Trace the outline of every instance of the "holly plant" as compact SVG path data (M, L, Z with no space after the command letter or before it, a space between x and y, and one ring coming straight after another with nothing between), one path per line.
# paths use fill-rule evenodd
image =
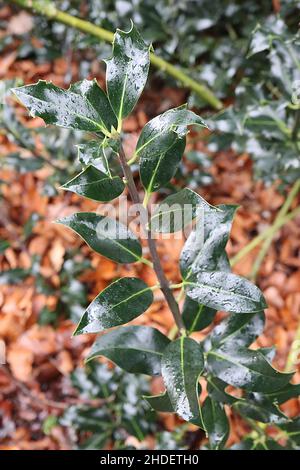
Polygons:
M93 346L87 360L104 356L129 373L162 376L165 388L160 395L144 397L153 409L163 412L175 412L184 420L201 428L206 432L211 450L224 448L230 428L225 408L230 407L249 421L273 424L284 427L287 436L290 422L277 405L299 394L299 386L290 383L293 373L281 373L271 365L274 350L249 348L264 328L266 302L259 288L246 279L231 272L229 260L225 250L237 205L211 206L194 191L185 188L169 196L141 223L140 238L143 233L148 245L151 260L144 256L141 241L127 226L100 213L80 212L57 221L75 231L97 253L121 264L143 263L155 270L157 285L148 285L138 277L123 277L112 283L95 298L83 313L74 334L100 333ZM145 195L142 207L147 208L152 195L166 185L174 175L183 155L189 126L207 126L201 118L185 106L169 110L149 121L142 130L133 155L125 155L123 144L124 136L122 129L123 120L132 112L145 86L149 69L150 46L146 44L133 24L129 32L117 30L114 37L112 55L106 62L106 92L99 86L96 80L84 80L71 85L67 91L45 81L14 89L16 96L28 109L31 115L41 117L48 124L84 131L93 137L79 146L79 157L83 167L82 172L64 185L64 189L99 202L111 201L121 195L126 189L133 203L140 204L140 196L133 170L139 163L139 176ZM180 258L181 283L174 284L166 278L156 246L155 234L180 231L193 221L193 227L183 248ZM176 333L172 340L154 327L128 324L148 309L153 301L153 292L160 288L175 321ZM228 312L228 316L211 329L204 341L196 340L194 334L212 324L218 310ZM257 434L259 445L267 446L271 438ZM181 312L179 299L173 294L180 289L180 299L185 298ZM207 392L201 393L204 384Z

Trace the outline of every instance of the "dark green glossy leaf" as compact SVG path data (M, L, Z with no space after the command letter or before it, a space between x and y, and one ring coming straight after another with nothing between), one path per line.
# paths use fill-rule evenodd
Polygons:
M214 375L228 384L251 391L266 393L270 393L280 389L287 385L293 374L286 373L282 373L273 368L262 353L258 350L256 351L234 346L232 343L227 344L225 343L222 347L208 352L207 359L207 365L210 372Z
M103 138L105 139L97 141L92 140L87 142L83 144L78 145L78 157L81 164L85 169L88 165L92 165L110 177L117 176L121 173L121 169L117 154L110 144L112 141L112 139ZM115 143L118 141L114 140L113 142Z
M123 118L130 114L143 90L147 80L150 62L149 47L145 42L133 24L129 32L125 32L118 29L115 34L113 44L113 51L112 58L106 60L107 67L106 76L108 96L112 107L118 119L119 126Z
M212 308L235 313L250 313L262 311L267 305L260 289L246 279L231 273L225 272L199 272L196 276L194 273L185 283L187 295L193 300Z
M141 373L149 375L160 375L161 371L161 360L164 350L169 343L168 338L154 328L143 326L128 326L113 330L101 336L95 341L87 360L100 356L104 356L111 360L127 372L136 373Z
M253 419L260 422L267 423L278 424L287 421L287 416L279 409L277 405L268 400L264 395L257 393L253 393L248 395L245 400L240 400L235 403L235 406L240 413L244 416L248 418Z
M260 348L260 352L264 355L269 362L272 362L274 360L276 353L276 347L274 346L272 347L270 347Z
M195 331L199 331L207 327L213 320L216 314L216 310L205 306L196 302L192 300L188 297L186 297L184 303L182 314L182 318L187 329L189 333Z
M286 385L286 386L279 390L275 392L266 395L266 398L268 398L268 400L272 401L278 404L281 404L288 400L292 398L298 398L300 395L300 384L292 384L290 383Z
M175 411L174 410L171 403L168 395L166 391L165 392L159 395L149 396L143 396L144 399L148 402L152 409L158 412L167 412L171 413Z
M280 423L279 428L285 432L288 438L291 442L297 446L300 446L300 418L298 417L292 421L288 423L281 424Z
M95 333L129 322L144 312L150 306L153 301L153 294L150 288L141 280L137 278L125 277L112 283L97 296L88 307L81 318L74 335L86 333Z
M34 85L29 85L12 90L18 98L29 110L31 115L43 118L46 124L54 124L61 127L77 129L88 131L100 132L106 135L110 135L111 130L116 127L116 119L106 96L95 80L92 81L84 80L81 82L75 83L67 90L57 87L52 82L40 81Z
M229 434L229 424L228 419L225 412L222 404L212 399L208 396L205 400L202 406L202 412L203 422L205 426L206 431L208 434L209 442L211 449L218 450L223 448L228 438Z
M180 191L167 197L159 206L152 216L150 222L150 227L153 232L164 233L173 233L182 229L189 224L197 217L201 217L201 209L203 206L208 204L202 197L190 189L189 188L185 188Z
M232 205L220 205L216 207L205 205L203 207L204 213L202 217L203 223L196 226L189 236L185 244L180 257L180 267L183 278L188 279L192 272L203 271L231 271L225 249L230 233L232 223L235 212L238 206Z
M220 322L213 330L209 338L210 338L213 347L218 347L225 343L230 342L240 346L250 346L262 332L264 327L265 320L265 316L264 312L253 313L246 314L232 313L225 319Z
M168 150L164 151L162 150L160 154L153 155L153 158L146 160L141 158L140 165L140 174L142 182L148 194L156 191L163 186L166 185L175 174L183 154L187 140L185 138L176 139L173 145Z
M91 165L90 165L78 175L62 186L63 189L71 191L81 196L83 196L96 201L103 202L110 201L120 195L124 191L125 186L121 178L117 176L111 177Z
M207 127L202 118L186 108L186 104L177 108L171 109L155 117L146 124L143 129L138 140L135 153L141 157L147 159L153 156L161 153L172 147L176 139L184 137L188 131L187 126L192 125L198 125L202 127Z
M207 377L207 390L209 394L213 400L218 401L225 404L232 404L234 403L239 399L235 397L226 392L225 390L228 385L228 384L221 380L216 377L213 377L209 375Z
M80 235L93 250L106 257L120 263L130 263L138 261L142 254L142 248L140 243L134 234L127 229L124 225L110 218L89 212L80 212L64 218L57 220L58 223L65 225L73 230Z
M186 337L181 337L170 344L164 352L162 363L162 376L173 408L184 420L189 421L203 428L201 413L199 404L198 389L198 379L203 370L204 364L204 360L202 350L199 344L195 341Z
M185 136L188 130L186 126L197 124L204 127L206 125L202 119L184 106L169 110L148 122L143 129L139 138L136 148L135 155L140 157L140 172L142 182L148 193L155 191L168 182L174 175L183 153L185 146Z
M91 164L95 165L101 162L102 166L101 170L108 174L108 167L107 162L103 162L103 141L99 140L100 141L92 140L77 146L78 150L78 156L79 160L82 165L87 166Z

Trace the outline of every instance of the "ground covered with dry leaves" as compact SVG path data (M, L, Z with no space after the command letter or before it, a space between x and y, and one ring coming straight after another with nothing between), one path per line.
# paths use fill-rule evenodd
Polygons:
M7 344L7 364L0 369L0 449L67 449L72 447L68 430L58 424L46 435L43 431L43 423L49 414L60 416L70 405L80 403L81 398L71 384L70 373L84 361L93 338L89 336L70 337L75 325L62 315L54 325L41 325L38 321L42 309L55 310L60 295L42 293L37 289L35 276L31 275L15 285L3 283L0 287L0 337ZM152 270L144 265L126 265L121 267L93 252L66 228L52 223L55 219L75 212L98 209L97 204L62 191L54 196L45 196L41 188L54 170L51 166L46 165L34 173L20 174L12 169L2 168L0 178L10 184L3 184L0 218L0 238L9 241L10 245L0 256L1 271L19 268L29 269L35 254L41 259L40 273L53 288L60 292L60 274L67 250L80 248L75 254L79 261L90 260L90 267L80 274L79 279L88 288L88 301L94 298L107 284L120 275L137 275L150 284L154 282ZM267 320L264 334L259 338L258 345L265 347L275 344L278 350L275 361L278 368L283 368L298 324L300 311L300 234L298 217L284 226L276 236L260 270L258 283L270 305L266 312ZM228 249L229 256L234 255L254 237L272 223L284 200L276 185L267 188L260 182L253 182L251 162L247 156L227 152L213 155L210 171L214 182L198 190L211 204L232 203L240 205L234 224ZM52 80L59 86L66 86L65 79L69 66L64 58L41 64L17 58L16 44L11 44L0 60L0 78L22 78L26 84L42 79ZM134 113L126 122L125 130L129 133L126 144L128 148L133 147L142 126L154 115L184 102L186 96L183 91L153 82ZM167 334L172 327L173 321L160 293L156 293L156 302L135 322L154 326ZM180 281L177 263L183 240L159 240L158 246L168 278L175 283ZM238 417L231 417L233 424L229 444L236 443L248 428ZM251 270L257 251L253 251L234 267L235 272L247 276ZM3 131L0 136L0 152L1 156L17 149ZM24 225L34 212L40 216L28 238L24 242L23 233ZM180 420L168 415L159 417L163 429L172 430L180 424ZM300 400L294 399L286 403L284 411L292 417L300 413ZM25 110L17 106L16 111L26 125L39 127L43 123L38 119L27 121ZM205 143L191 135L188 148L206 152ZM97 61L93 65L93 74L103 84L103 74ZM153 380L152 391L159 391L161 385L158 379ZM147 436L145 445L153 448L153 436ZM5 6L0 12L2 19L11 13ZM74 61L71 65L73 82L78 64ZM10 23L11 28L18 28L19 22L13 17ZM206 334L205 330L198 334L200 338ZM194 164L187 162L191 169ZM42 144L37 140L38 148Z

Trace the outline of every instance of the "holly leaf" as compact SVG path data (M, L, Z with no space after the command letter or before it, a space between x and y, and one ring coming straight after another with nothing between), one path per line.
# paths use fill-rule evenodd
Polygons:
M283 423L278 426L281 430L285 431L286 435L287 438L293 443L295 447L299 447L300 445L300 418L298 417L292 421L287 423Z
M161 360L163 352L169 343L169 339L157 330L153 328L145 326L128 326L113 330L99 337L95 342L87 359L88 361L99 356L104 356L112 361L125 371L132 373L141 373L154 376L161 374Z
M119 263L131 263L139 261L142 255L142 248L140 242L132 232L127 229L127 227L113 219L90 212L79 212L67 217L57 220L57 223L63 224L71 229L81 236L86 243L96 252L110 259Z
M103 202L110 201L118 197L123 191L125 186L121 178L117 176L112 177L104 173L93 166L90 165L71 180L62 186L63 189L73 192L79 195L96 201Z
M123 118L130 114L143 90L147 80L150 63L150 46L147 45L133 24L129 32L125 32L118 29L114 36L112 57L105 61L107 66L106 74L107 90L110 102L118 120L118 129L120 130L121 123Z
M146 190L149 194L157 190L168 182L174 175L183 154L185 147L185 137L188 131L188 126L195 124L205 127L207 126L202 119L194 113L182 106L181 107L169 110L148 122L144 127L138 140L135 152L135 157L140 157L140 172L141 180Z
M228 384L221 380L216 377L215 377L208 375L207 378L207 390L209 394L209 395L213 400L218 401L225 404L232 404L234 403L239 399L231 395L225 391L225 390L228 385Z
M173 145L166 151L162 151L162 153L158 155L153 155L153 158L146 161L143 159L140 160L140 177L146 191L149 194L156 191L168 183L175 174L182 157L186 145L186 141L185 137L181 139L176 139Z
M77 146L78 150L78 158L81 164L85 167L91 164L98 167L100 170L109 175L109 169L108 162L104 158L103 150L104 140L95 141L97 140L91 140ZM99 168L99 163L102 166Z
M209 440L210 448L216 450L222 449L225 445L229 435L229 424L228 419L224 410L223 404L213 400L208 396L205 400L202 406L202 413L203 421Z
M264 423L280 424L288 420L287 416L279 409L277 405L271 402L266 396L259 393L252 393L247 396L245 400L238 400L235 404L235 406L240 413L244 416L251 419Z
M293 375L292 373L282 373L272 367L263 354L258 350L250 350L239 346L235 346L231 343L225 344L219 348L208 351L207 356L207 366L210 373L230 385L252 391L266 393L271 393L282 388L287 385Z
M195 341L186 337L181 337L168 345L164 352L162 363L162 376L173 408L177 414L185 420L197 425L203 427L198 394L198 379L204 368L204 360L202 350L199 344Z
M27 107L33 117L37 116L43 118L46 124L54 124L61 127L76 129L93 132L99 132L107 136L110 136L112 129L117 127L116 118L105 93L98 85L96 80L84 80L74 84L67 90L58 87L52 83L40 80L36 85L29 85L13 89L13 91L23 105Z
M205 306L196 302L192 300L188 297L186 297L184 303L182 313L182 318L186 328L189 334L195 331L199 331L207 327L213 320L216 314L216 310Z
M167 392L166 391L161 394L152 396L143 396L143 397L148 403L152 409L158 412L167 412L171 413L174 412L170 399Z
M266 398L267 398L271 401L276 403L280 405L281 404L292 398L298 398L300 394L300 384L292 384L290 383L286 385L286 386L279 390L272 393L266 394Z
M180 258L180 266L182 277L187 280L193 272L204 271L230 271L230 265L225 250L226 245L228 241L234 215L238 206L234 205L220 205L216 207L208 205L203 206L202 224L196 225L190 234L182 250Z
M250 346L262 332L264 328L265 320L265 316L264 312L259 312L257 313L245 313L242 315L238 313L232 313L226 318L216 325L209 337L210 340L213 347L218 347L225 343L231 342L239 346Z
M244 278L234 274L226 272L200 272L197 275L193 274L188 281L184 281L187 295L193 300L217 310L222 310L237 313L250 313L262 311L267 305L263 296L259 288Z
M150 288L140 279L132 277L124 277L112 283L95 298L83 314L77 327L74 333L76 335L87 333L96 333L122 324L127 323L146 311L153 301L153 294Z
M208 204L200 195L188 188L185 188L180 191L167 197L158 207L150 219L150 227L153 232L164 233L173 233L183 229L183 228L189 224L197 217L201 216L201 209L203 206Z

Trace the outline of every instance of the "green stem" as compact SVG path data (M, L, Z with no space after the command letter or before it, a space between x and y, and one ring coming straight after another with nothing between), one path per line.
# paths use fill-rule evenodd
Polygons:
M250 279L254 282L260 269L262 263L272 243L274 237L277 231L278 231L277 226L286 216L295 198L300 190L300 180L297 180L294 184L292 188L287 197L285 202L278 213L272 226L272 229L269 234L265 239L260 251L257 256L255 261L250 275Z
M168 338L172 341L176 338L177 335L179 330L178 329L177 325L175 323L170 330L168 334Z
M143 202L142 204L145 209L147 209L147 206L148 204L152 193L150 193L146 191L144 197Z
M300 207L298 207L286 215L280 217L279 219L277 216L273 224L261 233L256 237L249 243L244 247L230 260L231 266L235 265L262 242L271 235L274 236L278 230L279 230L287 223L298 215L300 214Z
M181 289L183 287L183 283L179 283L177 284L171 284L170 287L172 289Z
M59 22L93 36L101 40L108 42L112 42L114 37L113 33L102 28L94 25L88 21L75 17L56 8L54 2L49 1L45 2L40 0L9 0L9 2L33 11L38 14L46 17L50 20ZM186 75L183 71L179 69L165 60L152 53L150 55L151 63L158 69L166 73L182 83L184 87L188 88L195 93L204 101L215 109L219 110L223 108L223 104L213 93L209 88Z
M152 268L153 268L153 263L147 259L143 257L142 256L139 260L139 261L148 266Z
M298 358L300 351L300 320L298 324L298 325L293 342L292 342L286 362L285 368L285 372L292 372L295 366L298 362Z

